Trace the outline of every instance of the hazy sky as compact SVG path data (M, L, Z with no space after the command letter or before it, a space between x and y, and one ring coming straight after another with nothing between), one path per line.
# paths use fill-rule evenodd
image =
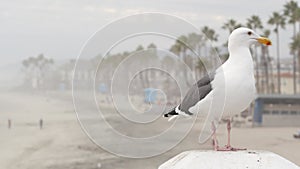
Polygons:
M42 53L57 60L62 60L66 58L76 58L82 46L91 35L106 24L118 18L133 14L145 12L161 12L179 16L187 20L197 26L202 26L207 25L215 29L220 36L220 41L224 42L228 35L228 32L220 29L224 22L231 18L235 19L245 24L246 18L254 14L260 16L265 23L273 11L280 11L288 0L267 0L263 1L259 0L229 0L225 1L209 0L129 0L80 0L0 0L0 43L1 47L0 54L1 60L0 67L2 79L6 73L2 73L16 68L9 66L18 63L23 59L29 56L35 56ZM289 29L282 33L282 55L285 56L289 55L288 48L288 42L291 37L291 31ZM274 50L275 46L272 46L271 55L274 55ZM275 42L275 36L269 37Z

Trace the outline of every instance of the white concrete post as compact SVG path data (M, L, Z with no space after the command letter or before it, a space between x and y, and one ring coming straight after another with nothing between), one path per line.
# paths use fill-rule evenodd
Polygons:
M253 151L249 150L245 151L225 152L215 151L198 151L190 151L184 152L176 156L164 163L157 169L300 169L300 167L291 162L284 158L276 154L270 152L262 151Z

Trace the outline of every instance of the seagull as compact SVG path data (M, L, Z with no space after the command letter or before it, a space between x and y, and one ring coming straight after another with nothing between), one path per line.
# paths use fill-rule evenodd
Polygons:
M181 103L172 110L164 115L164 117L170 117L169 121L179 116L183 116L188 117L198 113L207 114L207 117L203 127L198 142L203 143L213 136L214 149L217 151L231 151L244 150L246 149L235 148L231 146L230 141L231 121L230 117L243 111L247 108L254 99L256 94L254 71L254 65L250 50L250 46L256 43L260 43L266 45L271 45L271 41L267 38L260 36L252 30L244 27L241 27L233 30L228 39L228 46L229 56L228 60L219 67L213 72L209 73L192 86L188 91ZM227 126L228 138L227 143L224 147L220 147L217 142L216 133L217 125L221 119L227 119Z

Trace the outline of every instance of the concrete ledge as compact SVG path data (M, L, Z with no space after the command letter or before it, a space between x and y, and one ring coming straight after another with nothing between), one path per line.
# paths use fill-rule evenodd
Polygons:
M206 151L194 151L190 151L184 152L174 157L163 164L158 169L300 169L300 167L291 162L284 158L276 154L270 152L262 151L253 151L249 150L245 151L227 152Z

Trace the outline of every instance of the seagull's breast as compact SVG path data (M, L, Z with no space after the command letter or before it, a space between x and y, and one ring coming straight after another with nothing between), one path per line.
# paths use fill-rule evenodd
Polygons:
M229 114L236 114L241 112L247 108L252 101L254 99L256 90L255 87L255 83L254 76L250 76L252 75L245 73L247 72L241 72L243 73L234 74L236 75L226 73L225 76L225 85L226 83L225 90L225 96L224 111L224 115Z
M253 69L253 62L250 53L248 57L246 52L245 55L247 56L239 56L242 57L247 57L245 58L228 60L217 72L215 79L212 84L214 91L214 95L216 95L215 99L223 100L224 103L223 116L227 116L239 113L246 109L248 107L255 97L256 90L255 85L255 81ZM218 96L222 97L224 98L218 98Z

